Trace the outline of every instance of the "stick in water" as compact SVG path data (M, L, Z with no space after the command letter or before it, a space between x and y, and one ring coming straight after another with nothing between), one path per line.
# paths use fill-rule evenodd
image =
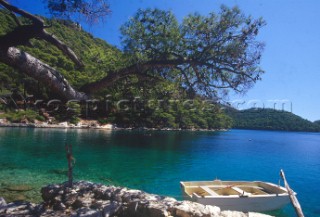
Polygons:
M72 144L68 145L66 143L65 147L66 151L66 155L68 162L68 185L71 189L73 186L73 167L75 163L75 159L73 158L72 151Z
M284 181L284 184L289 194L290 199L298 217L304 217L304 215L302 211L302 209L299 202L298 201L298 200L295 195L295 193L290 187L285 177L284 171L281 168L280 175Z

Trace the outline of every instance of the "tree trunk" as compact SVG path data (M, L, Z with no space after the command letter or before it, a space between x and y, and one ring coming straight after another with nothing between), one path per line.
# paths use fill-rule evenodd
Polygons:
M41 82L60 97L65 100L73 100L71 99L80 100L85 100L90 99L88 95L84 93L76 91L62 75L58 71L34 57L29 54L18 49L14 47L10 47L6 50L4 49L0 49L0 61L16 69Z

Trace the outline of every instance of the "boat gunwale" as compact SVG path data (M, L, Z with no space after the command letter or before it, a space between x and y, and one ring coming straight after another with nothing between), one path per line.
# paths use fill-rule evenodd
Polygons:
M259 198L280 197L285 197L289 196L287 189L282 186L274 184L274 183L259 181L228 181L215 180L211 181L181 181L180 184L185 194L192 199L193 198L221 198L219 199L226 198L231 198L229 199L236 198ZM189 188L196 187L206 186L209 187L223 187L221 188L230 187L234 187L231 185L223 184L224 183L235 183L235 187L253 187L259 189L264 189L258 185L262 183L281 190L285 192L281 193L269 193L258 195L243 191L244 193L245 194L233 195L218 195L220 194L214 195L210 194L210 192L206 191L209 195L206 195L202 196L194 192L190 194L186 192L186 188L191 187ZM213 182L215 181L220 181L222 184L218 184L210 185L204 183L207 183ZM247 183L250 185L243 185L241 186L241 183L245 184ZM185 185L191 183L196 185ZM256 185L251 185L248 183L254 184L258 184ZM294 194L296 194L295 191Z

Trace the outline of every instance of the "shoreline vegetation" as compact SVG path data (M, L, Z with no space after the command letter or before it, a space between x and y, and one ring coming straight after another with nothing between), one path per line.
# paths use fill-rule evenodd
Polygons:
M267 108L254 108L243 110L238 110L231 108L226 108L225 112L233 121L232 128L238 129L259 130L285 131L300 132L320 132L320 126L319 121L312 122L301 117L291 112L283 110L279 110Z
M166 131L183 131L181 130L190 131L226 131L229 129L200 129L192 128L188 129L174 128L157 128L137 127L118 127L112 124L99 124L97 120L80 120L78 124L74 124L67 122L62 122L55 124L50 124L46 122L41 122L37 121L34 123L12 123L8 121L5 119L0 119L0 127L27 128L45 128L66 129L91 129L112 130L145 130Z
M267 109L255 109L241 110L229 109L225 112L233 120L232 126L225 128L217 128L213 129L194 127L187 128L169 127L164 126L162 127L129 126L119 126L113 123L102 123L98 120L92 119L83 119L77 118L77 122L72 121L56 121L58 120L51 121L51 116L48 121L41 121L36 118L32 119L28 117L21 118L13 122L6 118L6 113L0 112L0 127L29 128L44 128L67 129L89 129L112 130L140 130L163 131L227 131L231 129L248 130L286 131L287 132L320 132L320 125L318 121L312 122L304 119L290 112Z

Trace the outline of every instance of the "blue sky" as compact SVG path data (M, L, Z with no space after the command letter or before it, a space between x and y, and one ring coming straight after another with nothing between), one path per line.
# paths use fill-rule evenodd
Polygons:
M267 24L260 33L259 40L265 42L266 46L262 59L261 66L266 72L258 83L244 95L232 95L228 100L233 105L241 109L250 107L255 105L260 107L273 108L276 101L276 109L284 108L304 118L312 121L320 119L320 84L320 1L316 0L204 0L109 0L112 12L106 19L105 23L89 27L84 25L85 29L90 32L96 37L104 39L111 44L121 48L120 39L119 27L131 17L140 8L158 8L172 11L177 17L180 20L189 13L198 12L205 15L213 11L218 12L221 4L229 6L233 6L237 5L245 14L251 15L256 18L262 17L266 20ZM24 9L34 13L45 14L44 7L41 3L43 0L11 0L11 3L20 6Z

